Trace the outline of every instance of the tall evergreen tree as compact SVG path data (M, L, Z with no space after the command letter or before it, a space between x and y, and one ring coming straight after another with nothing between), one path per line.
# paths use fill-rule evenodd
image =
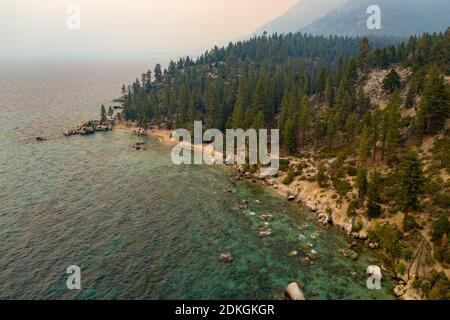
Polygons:
M444 79L438 66L437 65L433 65L428 73L424 88L423 97L422 97L417 118L418 129L423 130L423 133L436 133L444 129L447 118L450 116L450 90Z
M401 87L401 79L398 73L397 73L395 69L391 69L387 76L383 79L383 89L389 92L393 92L395 90L399 90Z
M372 176L371 180L367 187L367 213L369 217L378 217L381 213L381 204L380 206L381 199L380 195L381 189L380 191L381 185L381 177L379 172L375 171Z
M101 107L100 116L100 120L102 123L107 121L107 115L106 110L104 105L102 103Z
M364 199L366 195L367 191L368 184L367 175L367 170L363 167L359 167L357 171L356 186L356 187L358 190L358 198L360 199Z
M400 134L399 133L401 115L399 111L400 106L402 101L399 93L396 89L392 95L388 104L383 113L382 126L382 132L381 136L382 140L382 160L384 160L386 155L388 162L389 162L398 144Z
M405 154L403 159L399 165L398 169L399 183L399 188L398 192L401 205L403 210L407 211L410 210L417 210L419 207L419 198L423 190L424 180L422 164L416 151L410 150L409 149Z

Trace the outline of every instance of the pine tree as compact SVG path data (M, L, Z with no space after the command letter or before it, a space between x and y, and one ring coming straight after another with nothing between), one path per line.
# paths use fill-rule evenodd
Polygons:
M252 104L252 109L254 113L253 116L259 112L261 110L264 114L265 118L271 119L273 116L273 114L268 104L267 97L266 92L267 94L266 83L266 78L263 76L261 76L258 81L255 90L253 97Z
M148 118L147 114L145 112L141 112L139 115L138 119L138 123L139 127L144 128L144 129L147 128L148 122L149 121Z
M251 126L251 128L257 131L257 134L261 129L265 129L265 124L264 115L262 111L259 111L254 120Z
M356 186L356 187L358 190L358 198L360 199L364 199L366 195L367 191L368 184L367 177L367 170L363 167L359 167L357 171Z
M450 116L450 90L443 77L440 70L436 64L430 68L424 88L423 96L419 107L419 111L416 120L417 130L423 130L418 132L419 136L423 133L437 133L445 128L446 119Z
M395 69L391 69L387 76L383 79L383 89L389 92L392 92L397 89L397 90L401 88L401 79Z
M371 144L370 136L371 136L370 128L366 127L362 130L361 136L360 134L360 139L358 151L358 155L360 164L364 166L365 169L367 166L367 160L370 156Z
M372 161L374 164L376 160L377 150L377 143L380 137L380 128L382 121L382 115L380 109L376 109L373 113L371 118L371 122L369 132L370 132L369 141L372 151Z
M327 120L326 125L326 143L328 147L329 151L332 148L335 138L337 131L337 126L335 116L332 112L328 112Z
M352 113L347 119L345 125L345 142L348 143L353 144L357 136L358 130L358 117L356 113Z
M398 144L400 134L399 133L400 122L401 116L399 110L402 101L399 93L396 89L392 95L388 104L386 108L383 112L382 129L381 139L382 141L382 160L384 160L386 155L389 162Z
M419 207L419 196L422 194L424 182L424 180L421 161L416 151L408 150L398 168L399 186L398 194L402 205L402 209L406 211L411 210L417 210Z
M110 119L112 119L114 114L113 108L112 108L110 104L108 111L108 115Z
M369 58L371 50L368 38L364 37L361 41L359 51L358 58L358 62L359 66L363 72L367 71L367 70L369 66Z
M107 121L107 115L106 110L104 105L102 103L101 107L100 116L100 121L103 123Z
M329 107L333 107L335 102L335 94L334 89L332 76L330 74L327 79L325 91L326 101L327 102Z
M297 118L298 118L297 123L301 130L301 136L302 134L301 142L304 147L306 147L306 136L310 126L311 110L309 99L306 95L302 99Z
M162 83L162 73L161 66L158 62L158 65L157 63L154 69L154 73L155 81L157 83Z
M297 137L296 132L297 134L296 126L293 119L292 118L287 120L286 124L283 130L283 144L287 152L291 155L296 153L297 149Z
M381 199L380 195L381 181L381 177L379 172L375 171L370 182L367 187L367 213L369 217L377 217L382 214L381 213L380 199Z
M326 168L324 163L322 162L321 161L318 167L318 171L316 176L316 180L320 187L322 188L326 187L326 182L328 179L327 175L326 174Z

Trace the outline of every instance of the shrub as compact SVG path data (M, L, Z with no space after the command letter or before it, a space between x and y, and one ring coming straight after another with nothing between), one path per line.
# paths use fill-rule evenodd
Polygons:
M400 262L400 264L399 262L395 268L395 272L398 274L404 274L406 270L406 267L404 263Z
M433 269L430 273L430 282L429 289L426 293L428 299L433 300L448 300L450 297L450 283L448 279L444 273L440 273Z
M279 162L279 169L284 172L287 172L289 168L290 162L288 159L280 159Z
M294 170L291 168L289 168L287 176L283 179L282 183L286 185L287 185L291 184L294 180L295 176L296 176Z
M328 179L328 177L326 174L326 168L323 162L322 161L319 165L318 170L316 177L316 180L320 187L323 188L327 187L327 185L326 183Z
M335 178L333 181L333 185L336 190L341 198L345 196L347 193L352 191L353 190L352 186L347 180L343 179Z
M354 200L349 203L347 211L347 216L352 217L356 216L357 213L356 210L358 207L358 202Z
M438 193L437 195L433 197L433 203L437 206L444 209L449 209L450 207L450 194L444 193Z
M449 172L450 174L450 138L449 140L447 136L443 138L435 141L435 142L431 151L432 151L433 155L433 159L437 162L440 169L446 168L447 172Z
M447 243L447 246L443 246L439 245L435 244L437 245L434 245L434 257L435 257L437 261L445 263L450 263L450 251Z
M357 175L357 171L356 167L352 166L348 166L347 169L347 174L352 177L358 176Z
M363 227L363 223L361 219L357 218L357 220L356 218L352 227L352 232L357 232L361 231Z
M414 252L412 248L406 248L402 250L402 257L406 260L410 260L412 257Z
M303 164L299 164L296 169L295 171L295 175L298 176L302 174L304 168Z
M404 228L405 232L407 232L416 229L422 229L419 225L415 219L413 215L406 214L404 215L403 224Z
M401 254L400 244L401 234L399 230L395 226L388 223L377 223L374 227L369 233L370 238L374 239L392 256L398 258Z
M391 70L388 74L383 80L383 89L387 91L392 92L397 89L400 89L401 87L401 79L397 72L396 73L395 69L391 69Z
M441 240L443 235L446 233L447 237L450 231L450 223L446 214L442 214L439 219L434 222L433 225L433 232L432 239L433 241L437 241Z

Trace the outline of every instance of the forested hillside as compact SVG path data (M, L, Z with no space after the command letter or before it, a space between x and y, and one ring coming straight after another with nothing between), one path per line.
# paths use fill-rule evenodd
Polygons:
M160 65L145 73L130 86L123 86L124 109L121 115L122 120L137 121L141 127L192 128L193 120L203 120L205 128L280 128L282 156L282 172L276 181L299 194L305 193L303 200L309 202L354 237L375 248L379 248L392 259L396 277L401 281L395 294L402 296L409 290L428 298L448 299L450 251L448 246L450 198L450 144L449 127L450 105L450 28L444 33L414 37L402 43L393 43L392 39L317 37L300 34L262 36L207 52L196 60L185 58L172 63L163 72ZM245 171L256 172L259 168L246 166ZM329 202L317 199L326 194Z

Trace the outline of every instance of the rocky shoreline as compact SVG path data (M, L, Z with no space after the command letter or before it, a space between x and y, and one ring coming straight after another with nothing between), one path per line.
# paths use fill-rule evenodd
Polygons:
M339 213L346 209L335 199L332 196L325 194L321 188L313 188L312 183L304 183L304 185L291 185L287 186L282 183L283 178L285 174L281 172L277 177L260 176L259 172L253 172L245 171L242 166L233 165L236 170L235 180L246 179L254 183L259 183L267 187L268 190L277 194L283 197L288 201L295 202L311 211L316 218L318 223L324 227L335 227L343 232L348 238L359 242L369 248L375 250L379 249L380 245L375 241L370 241L367 230L370 225L369 221L363 221L363 228L357 232L353 232L353 227L355 222L355 218L349 218ZM64 136L77 135L88 135L97 132L102 132L114 130L124 131L140 137L148 135L152 135L159 138L160 142L166 144L173 144L171 138L170 130L145 130L132 124L126 124L112 120L105 123L97 120L91 120L83 123L73 129L69 129L64 132ZM393 291L393 296L405 299L422 299L415 291L408 294L408 290L412 289L412 281L397 276L391 267L382 267L385 272L390 274L391 278L397 281L397 285ZM342 248L337 252L341 255L355 261L358 259L358 254L352 248L357 245L355 242L347 248ZM313 250L305 257L304 264L317 258L318 253ZM233 260L231 253L228 253L220 255L219 260L223 262L229 262ZM299 297L298 292L292 295L292 286L297 290L293 284L290 289L286 293L286 297L290 299ZM139 142L132 146L134 150L146 150L145 143ZM259 233L259 237L265 237L270 235L270 229ZM271 219L265 216L260 219ZM310 171L311 176L316 172ZM321 193L320 199L316 196ZM384 256L385 260L390 257ZM309 185L312 189L307 189ZM301 295L304 296L300 289Z
M84 122L74 128L64 130L63 134L64 136L81 135L88 135L92 134L96 132L101 132L110 131L112 130L115 123L115 121L114 120L106 121L94 120L91 120Z
M312 192L306 188L302 188L297 185L293 186L287 186L281 183L285 174L281 174L277 178L262 176L257 172L252 173L243 169L242 166L236 166L237 171L236 180L245 179L254 183L259 183L266 186L268 190L274 192L283 197L288 201L295 202L311 211L316 218L318 223L324 227L334 227L344 233L347 237L353 241L348 248L339 249L338 253L354 261L358 260L358 254L352 249L358 245L356 241L368 248L375 251L382 256L389 265L380 268L391 277L397 283L392 293L396 298L407 300L423 300L423 298L413 286L414 281L418 272L418 266L411 265L410 269L412 274L403 275L397 274L394 270L394 261L388 256L379 250L382 249L379 243L370 239L368 232L368 227L372 224L368 221L364 221L364 228L357 232L352 232L355 218L344 217L338 212L342 212L342 205L337 200L332 197L327 195L317 199L314 195L315 192L323 194L323 189L317 188ZM306 264L312 259L308 256L304 259L307 259ZM382 278L380 269L378 275ZM288 291L285 296L289 296ZM373 269L368 275L372 274Z

